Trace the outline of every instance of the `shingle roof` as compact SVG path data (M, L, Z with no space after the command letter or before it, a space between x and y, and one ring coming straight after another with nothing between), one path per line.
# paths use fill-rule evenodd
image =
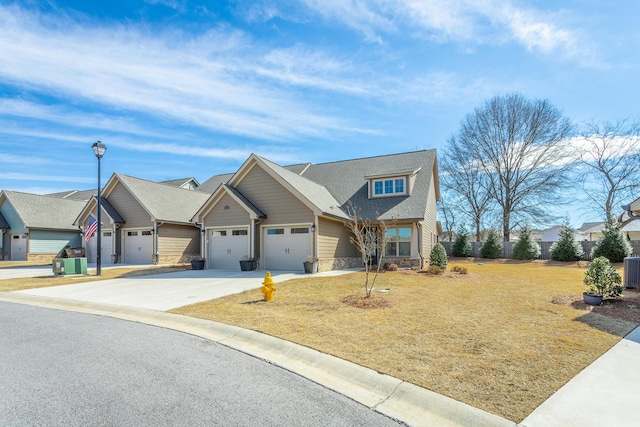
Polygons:
M100 200L101 202L101 206L109 216L110 216L114 223L118 224L122 224L126 222L125 221L110 203L108 200L101 196Z
M5 229L10 229L9 225L8 224L0 212L0 230Z
M236 189L226 184L223 184L223 188L235 196L244 204L246 208L250 210L259 218L264 218L267 216L261 211L243 195Z
M183 223L189 223L191 219L208 198L209 194L146 180L116 173L114 175L121 183L127 187L130 191L155 220Z
M84 201L67 199L56 197L17 192L13 191L4 191L3 193L27 228L71 230L78 231L77 227L73 227L73 222L86 204Z
M161 183L178 187L182 187L182 186L190 181L193 181L197 188L199 184L197 180L193 177L189 177L187 178L178 179L172 180L160 181L160 184Z
M347 220L348 216L340 209L340 204L332 194L322 185L288 170L274 163L259 156L255 156L258 158L275 173L288 183L313 205L319 209L323 214L336 216Z
M594 231L599 231L603 228L604 224L604 222L587 222L582 224L582 226L577 230L580 231L585 232L595 227L599 227L598 228L597 230L591 230Z
M91 197L96 195L97 191L95 188L90 190L81 190L83 191L75 190L47 194L47 196L63 198L67 199L74 200L88 201Z
M210 194L213 194L218 187L222 184L227 183L234 173L225 174L215 175L211 177L197 187L196 191L202 192Z
M363 217L371 219L421 219L425 218L430 185L433 178L433 170L436 160L436 150L431 150L413 152L312 165L304 172L302 176L317 183L327 189L343 208L350 200L353 205L362 210ZM364 177L392 175L417 170L415 180L410 196L381 197L373 199L369 199L367 181Z

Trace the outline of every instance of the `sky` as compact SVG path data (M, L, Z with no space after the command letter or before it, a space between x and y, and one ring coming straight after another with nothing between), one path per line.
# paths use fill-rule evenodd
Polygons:
M248 1L122 0L0 1L0 188L40 194L97 187L97 161L90 146L100 139L108 148L101 162L102 184L115 172L156 181L192 177L203 183L211 175L234 172L252 152L282 165L304 162L319 163L434 148L440 151L466 115L494 96L518 92L531 99L547 99L578 125L590 121L610 121L638 115L640 52L640 2L633 0L407 0L263 0ZM595 219L579 209L566 208L576 222Z

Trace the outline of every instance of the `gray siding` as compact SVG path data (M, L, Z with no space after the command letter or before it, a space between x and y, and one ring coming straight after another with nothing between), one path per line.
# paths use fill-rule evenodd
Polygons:
M58 253L67 246L72 247L81 247L82 245L81 237L79 232L71 232L47 230L30 230L29 237L29 254L48 253Z
M275 224L304 223L312 223L314 220L314 215L312 211L294 195L281 185L259 166L254 166L241 181L236 187L239 191L259 209L267 215L262 225Z
M360 255L356 247L349 241L352 234L342 222L328 220L323 218L319 218L318 225L318 258L325 258L348 257L358 257Z
M123 226L123 228L127 228L152 227L152 220L150 216L146 211L129 192L122 184L117 182L114 189L107 198L109 202L122 217L126 222Z
M250 224L250 218L248 212L228 194L224 194L209 213L208 213L203 222L205 227L224 226L235 225ZM225 205L229 207L229 209L225 209Z
M158 249L161 256L182 255L196 255L200 254L200 229L193 226L187 226L167 224L158 227Z
M0 212L3 216L10 227L11 228L10 233L15 234L22 233L26 233L27 229L25 228L24 224L11 204L6 198L5 201L0 208Z
M426 209L425 218L422 222L421 251L423 258L428 262L433 246L436 244L438 239L436 213L436 199L434 178L432 175L430 182Z

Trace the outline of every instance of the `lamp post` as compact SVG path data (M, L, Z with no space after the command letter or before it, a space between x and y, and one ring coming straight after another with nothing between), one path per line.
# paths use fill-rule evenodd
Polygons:
M98 141L92 145L94 153L98 160L98 178L97 201L97 239L96 243L97 247L96 256L96 275L99 276L101 275L101 194L100 171L100 161L106 151L107 147L99 141Z

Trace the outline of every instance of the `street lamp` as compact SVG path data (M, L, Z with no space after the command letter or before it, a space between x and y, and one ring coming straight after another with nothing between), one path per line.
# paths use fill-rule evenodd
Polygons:
M92 145L93 151L98 160L98 178L97 201L97 239L96 243L97 247L96 258L96 275L99 276L101 275L101 194L100 171L100 160L103 156L106 151L107 147L99 141L98 141Z

